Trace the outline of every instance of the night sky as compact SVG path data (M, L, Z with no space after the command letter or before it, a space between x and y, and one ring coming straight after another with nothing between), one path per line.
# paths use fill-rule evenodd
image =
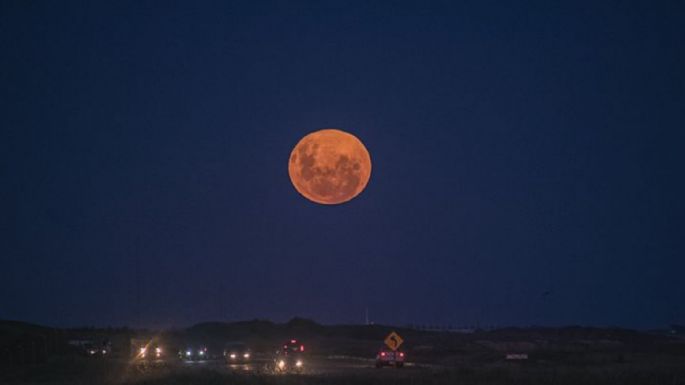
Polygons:
M44 2L15 0L0 4L0 318L63 326L185 326L199 321L266 318L281 322L298 315L326 323L363 323L366 306L374 322L478 326L585 324L647 328L685 322L685 204L685 22L683 2L468 2L447 1L205 2ZM287 166L291 149L306 133L331 126L358 135L370 152L374 170L366 190L349 203L335 206L316 205L300 196L289 181Z

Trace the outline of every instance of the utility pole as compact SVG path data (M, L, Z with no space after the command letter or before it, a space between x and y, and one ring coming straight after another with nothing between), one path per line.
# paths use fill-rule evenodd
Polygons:
M136 317L137 319L136 324L136 328L141 329L141 290L140 253L139 246L140 242L140 238L136 237L134 248L135 261L136 293Z

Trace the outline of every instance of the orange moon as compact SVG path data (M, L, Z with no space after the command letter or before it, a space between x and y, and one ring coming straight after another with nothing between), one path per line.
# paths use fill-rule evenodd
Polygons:
M302 138L291 152L288 169L290 178L296 190L302 195L313 202L329 205L344 203L354 198L364 190L369 180L371 173L371 161L369 153L364 145L358 138L351 134L337 129L324 129L310 133Z

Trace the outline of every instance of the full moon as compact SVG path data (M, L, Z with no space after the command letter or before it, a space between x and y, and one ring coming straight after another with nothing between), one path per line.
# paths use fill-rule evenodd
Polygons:
M302 138L291 152L288 169L290 178L295 188L301 195L314 202L328 205L344 203L352 199L362 192L368 183L371 172L371 161L369 153L364 145L358 138L351 134L337 129L323 129L311 133Z

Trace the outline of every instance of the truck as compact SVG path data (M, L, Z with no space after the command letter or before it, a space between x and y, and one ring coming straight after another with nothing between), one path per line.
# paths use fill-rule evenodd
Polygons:
M286 372L295 373L301 373L304 368L304 345L300 343L295 339L291 339L283 344L276 352L273 363L275 372L288 373Z

